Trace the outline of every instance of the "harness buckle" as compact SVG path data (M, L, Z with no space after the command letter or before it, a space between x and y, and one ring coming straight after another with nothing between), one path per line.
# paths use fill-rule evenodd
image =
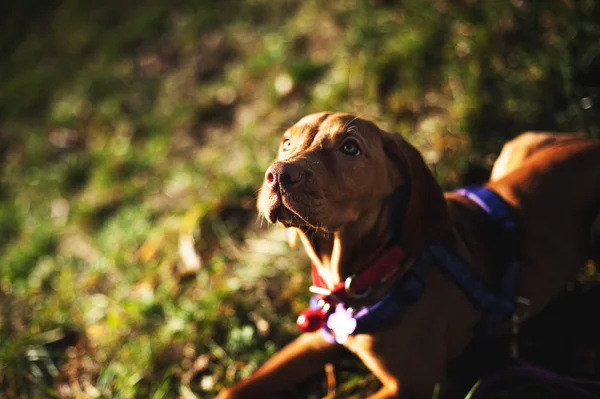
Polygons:
M517 298L516 296L516 305L523 305L526 308L521 316L518 315L516 310L516 306L515 307L514 318L515 316L519 324L521 322L528 316L529 312L529 308L531 305L531 300L525 297L518 296Z
M511 337L509 349L509 353L511 358L515 359L519 357L518 337L521 322L526 318L529 312L529 308L532 302L527 298L518 296L515 301L516 306L522 305L525 306L525 311L520 317L517 313L516 307L511 317Z

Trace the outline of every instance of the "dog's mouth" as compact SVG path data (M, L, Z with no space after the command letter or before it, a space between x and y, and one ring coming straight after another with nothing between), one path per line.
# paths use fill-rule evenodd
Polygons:
M273 193L269 204L265 208L264 214L267 220L271 223L280 223L286 227L300 227L309 225L305 217L301 215L297 202L293 197L288 194Z
M285 206L282 205L271 210L268 218L271 223L279 222L286 227L300 227L306 225L303 219L296 214Z

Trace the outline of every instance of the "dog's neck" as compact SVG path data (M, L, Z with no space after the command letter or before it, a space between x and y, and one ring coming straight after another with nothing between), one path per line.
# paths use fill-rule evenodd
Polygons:
M394 222L390 205L382 204L373 211L365 213L354 222L348 223L341 228L331 233L317 232L301 232L300 236L307 253L322 278L327 284L331 288L348 277L365 269L381 253L395 236Z

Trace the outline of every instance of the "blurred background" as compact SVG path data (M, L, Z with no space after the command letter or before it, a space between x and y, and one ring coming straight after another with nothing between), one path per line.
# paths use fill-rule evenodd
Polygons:
M600 137L600 7L591 0L514 0L510 1L448 0L353 0L338 2L314 0L128 1L10 0L0 4L0 396L7 398L211 398L223 387L247 375L296 334L294 319L307 303L308 261L300 251L289 250L283 230L260 221L255 210L255 195L284 129L309 112L328 110L355 112L407 137L422 151L444 188L483 178L504 141L526 130L577 131ZM338 397L363 396L378 384L353 362L341 370ZM323 397L322 377L288 393L290 398Z

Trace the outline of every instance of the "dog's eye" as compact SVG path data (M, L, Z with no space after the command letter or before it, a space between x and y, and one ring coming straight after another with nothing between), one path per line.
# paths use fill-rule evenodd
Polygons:
M289 138L286 138L282 143L282 149L283 151L287 151L291 149L292 142L291 141Z
M340 149L343 153L352 156L359 156L361 153L360 147L358 145L354 140L347 140L341 145Z

